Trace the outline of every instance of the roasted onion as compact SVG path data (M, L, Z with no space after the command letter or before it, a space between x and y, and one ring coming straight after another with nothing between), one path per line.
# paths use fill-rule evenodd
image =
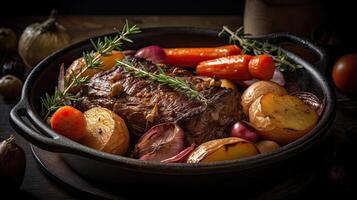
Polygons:
M317 97L313 94L309 92L303 91L297 91L299 92L294 92L289 95L295 96L302 100L304 103L308 105L316 111L319 116L322 114L325 105L324 101L322 102L320 101L318 97Z
M143 160L157 161L159 162L175 156L185 149L184 140L184 135L183 131L177 124L173 123L163 123L165 124L160 124L153 127L142 136L139 141L135 146L133 153L133 157Z
M0 175L1 179L0 182L0 186L4 191L18 189L20 186L23 180L26 166L26 162L24 150L22 148L15 144L15 138L12 134L10 137L0 142Z
M135 56L138 57L143 58L152 62L156 64L160 64L165 63L166 57L166 55L164 51L161 47L153 45L152 46L148 46L140 49L135 53Z

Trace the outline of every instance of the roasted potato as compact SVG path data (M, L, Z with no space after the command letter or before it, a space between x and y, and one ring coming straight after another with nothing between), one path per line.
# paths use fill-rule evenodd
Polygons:
M280 146L279 144L273 141L269 140L261 140L256 143L257 148L259 149L260 153L266 153L271 152L279 148Z
M206 142L197 147L189 156L186 163L212 162L216 161L233 160L238 159L259 154L259 151L255 145L255 144L243 139L235 137L230 137L226 138L218 139Z
M116 62L117 59L121 59L124 57L121 51L112 51L112 53L107 55L108 56L101 56L100 58L102 62L100 69L88 69L79 77L84 77L86 76L91 77L95 75L97 73L103 70L107 70L110 69L115 66ZM78 74L86 65L83 57L82 57L75 60L66 71L66 78L69 79L70 79L73 74Z
M258 81L247 88L243 93L241 99L241 103L243 110L243 112L247 115L249 115L249 108L252 103L259 97L262 95L269 93L275 93L279 95L283 95L287 94L287 92L284 87L281 86L276 83L269 81Z
M129 143L129 135L127 127L123 119L119 116L113 112L105 108L101 107L94 107L83 113L85 117L87 126L86 127L86 134L82 140L80 140L80 143L98 150L113 154L124 155L128 149Z
M262 138L275 141L280 144L287 144L299 138L309 132L316 124L318 120L318 116L315 110L313 110L310 106L306 105L303 101L296 97L288 95L280 95L271 93L261 96L252 103L249 109L249 119L250 123L258 132Z

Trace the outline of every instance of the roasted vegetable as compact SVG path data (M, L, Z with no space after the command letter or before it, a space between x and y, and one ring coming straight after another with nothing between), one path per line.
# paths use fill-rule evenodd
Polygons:
M260 153L268 153L273 151L279 148L280 146L279 144L273 141L269 140L261 140L256 143L257 148L259 149Z
M258 56L253 56L249 63L249 71L252 77L262 80L269 80L273 78L273 75L276 68L272 57L267 55L256 55Z
M281 144L287 144L299 138L309 132L316 124L318 120L318 116L315 110L313 110L310 106L306 105L303 101L296 97L288 95L281 95L270 93L265 95L261 96L252 103L249 109L249 116L250 124L254 126L254 127L262 138L275 141Z
M126 125L123 119L119 116L113 112L105 108L101 107L94 107L84 112L84 115L86 123L86 133L84 137L80 142L81 143L92 148L109 153L121 155L124 155L127 151L129 144L129 133Z
M133 153L133 157L138 158L141 160L157 161L158 162L166 160L171 158L177 155L185 149L184 140L184 135L183 131L177 124L173 123L163 123L165 124L160 124L153 127L143 135L135 146Z
M52 129L58 133L71 139L75 141L78 141L85 136L86 130L86 121L82 112L70 106L63 106L58 109L53 115L50 120L50 124Z
M221 85L220 86L227 89L237 90L237 86L232 82L228 80L224 79L219 80L221 81Z
M121 59L124 57L123 56L122 52L118 51L112 51L112 53L104 56L101 56L100 59L102 62L102 66L98 69L87 69L85 72L81 73L80 77L89 77L89 78L93 76L97 73L101 71L110 69L115 66L116 62L117 59ZM75 60L66 71L66 79L70 80L71 76L73 76L73 74L79 74L79 73L86 65L86 64L83 57L82 57Z
M269 93L275 93L279 95L283 95L288 93L287 92L284 88L277 84L273 82L267 81L258 81L247 88L243 93L241 97L241 104L243 108L243 112L247 115L249 114L248 111L250 106L256 99L262 95Z
M187 164L188 163L211 162L229 160L241 159L242 158L259 154L259 151L255 145L255 144L243 139L235 137L227 137L229 138L218 139L209 141L198 146L190 155L187 160Z
M234 124L231 129L230 136L232 137L236 137L244 139L252 142L256 142L258 140L259 136L253 128L248 126L247 124L241 121Z
M199 75L205 76L216 77L231 80L241 80L239 81L249 80L252 78L249 72L248 65L249 61L250 61L252 56L248 55L235 55L233 56L221 57L213 60L209 60L199 63L196 69L196 73Z
M196 67L200 62L204 61L232 55L236 55L240 54L241 50L238 46L234 45L228 45L224 46L216 47L192 48L168 48L164 49L167 58L166 60L166 64L173 65L173 66L190 67Z
M162 48L158 46L152 45L153 46L149 46L139 49L135 54L136 57L144 58L156 64L161 64L166 62L166 56L165 52Z

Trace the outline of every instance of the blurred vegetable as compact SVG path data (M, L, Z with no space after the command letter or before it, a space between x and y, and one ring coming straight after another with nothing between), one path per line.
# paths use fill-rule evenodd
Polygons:
M259 149L260 153L268 153L273 151L279 148L280 147L279 144L273 141L269 140L261 140L256 143L257 148Z
M183 131L177 124L173 123L163 123L165 124L160 124L153 127L143 135L141 137L138 142L135 146L133 153L133 157L138 158L141 160L158 161L158 162L166 160L175 156L185 149L184 140L184 135Z
M251 55L236 55L232 56L222 57L212 60L209 60L199 63L196 69L196 73L199 75L206 76L215 77L232 80L249 80L252 78L249 72L248 68L248 64L251 59Z
M95 149L109 153L120 155L124 155L127 151L129 144L129 132L125 123L123 119L115 113L105 108L101 107L94 107L84 112L84 115L86 123L86 134L79 142L85 145Z
M11 58L13 59L8 60L3 64L2 69L2 75L13 75L20 78L21 79L24 75L26 66L25 65L21 60L22 59L16 58Z
M332 72L332 78L336 87L341 90L348 93L352 93L356 94L357 90L357 79L355 76L357 73L357 53L353 54L348 54L341 57L336 61L333 67Z
M55 112L51 118L50 123L52 129L58 133L75 141L77 141L84 137L86 133L86 121L84 116L82 112L70 106L62 106Z
M237 88L235 84L230 81L225 79L221 79L220 82L221 80L221 84L220 86L227 89L237 90Z
M53 11L50 16L47 20L41 23L35 23L30 25L25 29L20 38L18 50L20 55L28 67L32 67L36 66L39 62L53 52L66 46L70 44L70 37L63 26L56 21L55 15L55 11Z
M258 56L253 56L249 62L249 71L252 77L257 78L261 80L268 80L272 79L275 69L276 69L273 58L271 56L263 55L256 55Z
M152 63L159 64L165 63L166 59L166 55L164 50L161 47L153 45L152 46L148 46L140 49L135 53L135 56L138 57L143 58L152 62Z
M13 100L13 99L17 99L20 97L22 88L22 82L16 77L12 75L4 75L0 80L0 94L3 95L4 99Z
M197 147L190 155L187 160L187 163L213 162L218 161L231 160L240 159L246 157L253 156L259 154L259 151L255 145L255 144L243 139L235 137L229 137L227 138L217 139L206 142Z
M320 108L324 106L317 97L313 94L309 92L304 91L300 91L298 92L294 92L289 95L295 96L302 100L304 103L308 105L312 108L320 115L323 110L323 108Z
M124 57L121 51L112 51L112 52L105 55L100 56L100 59L102 63L99 68L89 68L82 72L80 71L82 70L86 67L86 63L83 57L81 57L72 62L72 63L66 71L66 73L65 77L67 80L71 80L72 76L77 75L79 74L78 78L87 77L89 78L95 75L95 74L104 70L108 70L112 68L116 65L116 60L120 60ZM99 55L97 54L96 54L94 55Z
M301 137L310 131L316 124L318 120L318 114L310 106L306 105L303 101L296 97L288 95L280 95L271 93L261 96L252 103L249 109L249 117L250 123L258 132L258 133L262 138L275 141L280 144L287 144Z
M227 46L214 47L192 48L165 48L164 50L166 54L167 58L166 63L167 64L175 66L188 67L196 67L199 63L203 61L210 60L222 57L233 55L237 55L241 53L241 49L238 46L234 45L225 45Z
M12 134L10 137L0 142L0 175L1 179L0 182L0 186L3 191L10 190L18 189L23 181L26 165L26 159L24 150L15 143L15 138Z
M275 93L280 95L284 95L288 92L281 86L273 82L267 81L258 81L247 88L243 93L241 97L241 103L243 110L246 115L250 115L248 111L250 106L256 99L262 95L269 93Z
M242 122L237 122L232 126L230 134L231 137L236 137L241 138L247 140L251 142L255 142L257 141L259 137L258 135L253 128L249 127L246 123Z
M16 52L17 47L18 39L15 32L11 29L7 28L0 28L0 53L5 53L10 54Z

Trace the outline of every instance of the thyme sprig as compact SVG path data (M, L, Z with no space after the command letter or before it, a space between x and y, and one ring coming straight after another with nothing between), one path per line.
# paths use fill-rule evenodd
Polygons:
M129 73L138 78L149 78L146 80L152 83L159 83L160 85L164 85L168 86L174 90L179 92L191 99L197 100L205 104L209 101L192 86L184 80L178 77L176 77L168 76L163 70L160 66L157 66L159 72L155 73L154 73L147 71L143 68L138 68L134 66L131 62L126 59L122 59L124 60L117 60L117 64L123 67L126 72ZM141 65L140 61L138 65Z
M102 56L110 54L112 50L119 49L123 43L123 41L131 42L133 41L127 37L132 34L139 33L140 29L135 25L131 26L130 27L127 20L122 29L122 31L118 31L118 33L114 38L108 37L104 37L104 39L100 39L95 43L92 39L91 42L93 46L96 51L84 52L83 55L83 59L85 63L85 67L80 68L80 70L76 71L72 71L71 75L68 79L64 80L65 86L63 91L56 88L54 94L50 96L47 92L44 97L41 98L41 104L43 115L45 120L54 112L60 107L65 105L69 102L78 100L70 91L74 88L79 87L87 83L89 79L88 76L83 76L84 72L85 72L89 69L100 69L103 64L101 57ZM62 67L61 70L65 70Z
M293 63L288 60L286 55L281 49L281 48L273 46L267 42L267 41L262 44L252 39L246 38L246 36L250 34L244 34L244 30L242 26L235 31L230 30L227 26L223 26L223 28L219 34L219 36L223 36L224 34L228 33L229 37L229 42L234 44L238 42L240 44L238 45L242 47L242 53L251 52L255 55L259 55L264 54L268 55L272 57L276 63L276 67L281 71L286 71L284 70L291 69L289 70L294 71L297 69L302 68L302 66L298 64Z

